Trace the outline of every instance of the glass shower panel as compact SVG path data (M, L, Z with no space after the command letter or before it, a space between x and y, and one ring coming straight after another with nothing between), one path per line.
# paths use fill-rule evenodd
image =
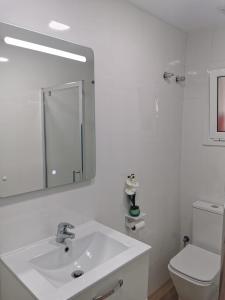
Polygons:
M83 96L82 81L79 82L71 83L52 88L43 89L44 117L45 152L45 156L46 172L45 177L46 187L53 187L78 182L82 180L82 171L83 167L82 150L82 98Z

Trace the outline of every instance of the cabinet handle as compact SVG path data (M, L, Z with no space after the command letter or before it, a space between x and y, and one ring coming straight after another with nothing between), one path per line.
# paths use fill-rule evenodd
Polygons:
M113 288L109 291L104 294L104 295L96 297L95 297L91 300L102 300L106 299L112 295L119 289L123 286L123 280L119 280L117 284L116 284L114 288Z

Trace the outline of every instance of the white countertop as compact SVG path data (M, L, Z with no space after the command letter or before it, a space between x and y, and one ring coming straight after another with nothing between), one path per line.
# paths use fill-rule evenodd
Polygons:
M42 300L64 300L69 299L73 296L77 295L109 274L141 255L149 251L151 247L126 235L105 226L95 221L91 221L84 224L77 226L74 231L76 234L76 240L96 232L100 232L117 241L126 246L126 250L86 273L83 276L60 287L57 287L52 284L39 272L34 267L30 261L39 256L50 252L60 246L55 241L55 237L48 238L12 252L4 254L0 257L5 266L6 266L37 299Z

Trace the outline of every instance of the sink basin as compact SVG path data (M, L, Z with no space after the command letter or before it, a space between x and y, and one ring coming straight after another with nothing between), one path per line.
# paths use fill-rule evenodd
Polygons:
M35 299L44 300L65 300L70 299L79 294L101 280L141 255L148 252L151 247L130 237L94 221L91 221L78 226L73 230L76 236L74 240L69 240L66 245L57 243L55 236L39 241L21 249L7 253L1 256L1 262L22 284L32 294Z
M51 283L57 287L59 287L68 282L74 280L74 271L79 270L77 278L115 256L129 248L118 241L108 237L104 233L96 232L83 238L73 240L73 242L63 245L57 249L33 259L30 261L39 272L48 279Z

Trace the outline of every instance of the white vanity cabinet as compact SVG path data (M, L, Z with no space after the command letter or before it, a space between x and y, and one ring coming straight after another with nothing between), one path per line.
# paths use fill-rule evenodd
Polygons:
M79 295L70 300L89 300L98 299L97 297L103 296L105 295L116 286L119 280L123 280L123 285L113 294L107 298L99 299L120 300L147 300L148 288L148 282L149 260L149 254L147 253L137 258L109 276L105 278L91 288L88 289Z
M107 299L110 300L146 300L148 291L148 280L149 258L149 252L138 257L118 270L108 276L97 283L93 286L85 290L78 295L68 299L61 298L61 300L91 300L98 299L97 297L103 296L109 293L117 284L121 280L123 281L123 285L116 290L114 294L110 295L106 298L99 298L99 300ZM31 293L8 269L1 262L0 266L1 274L1 287L0 291L1 295L0 300L36 300L37 298L31 294ZM54 300L53 298L48 300Z
M9 271L7 267L1 262L0 263L0 300L32 300L36 299L29 291L28 289L23 286L21 282L17 279L13 273Z

